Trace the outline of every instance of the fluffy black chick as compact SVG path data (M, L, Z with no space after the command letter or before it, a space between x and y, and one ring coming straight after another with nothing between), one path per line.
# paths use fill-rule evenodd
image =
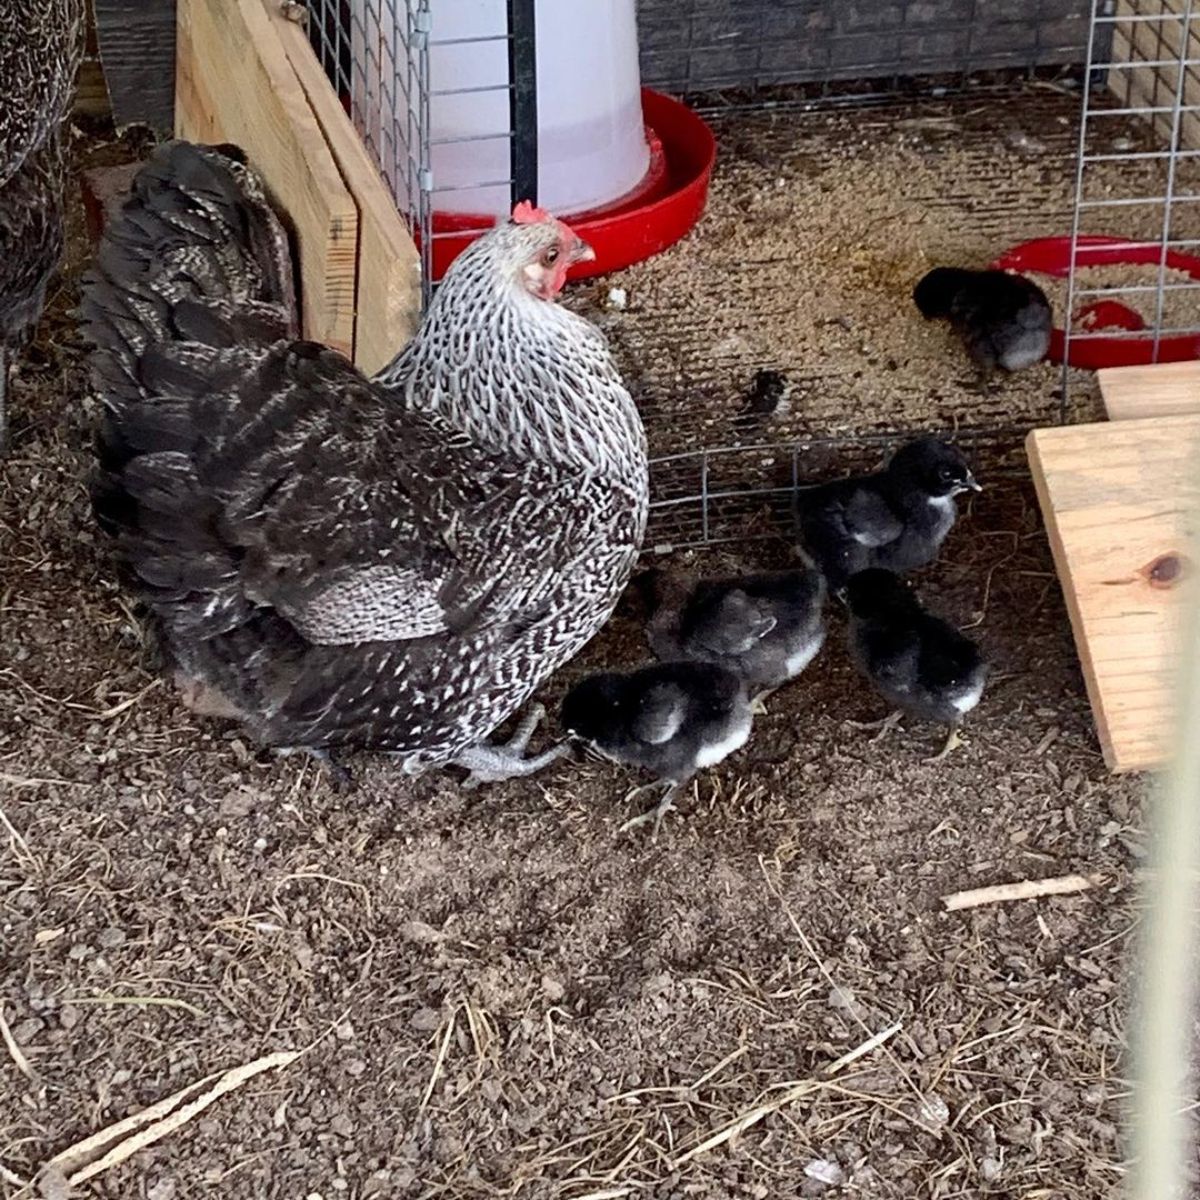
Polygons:
M623 825L622 831L652 820L654 837L680 789L700 770L715 765L746 743L752 729L752 710L744 684L734 673L712 663L676 662L653 665L626 673L600 673L580 681L563 700L560 719L564 730L606 759L651 771L657 778L650 787L666 786L666 791L657 807Z
M927 612L907 584L892 572L873 568L854 575L847 584L846 597L850 614L849 641L851 655L858 669L898 711L881 724L887 729L903 713L950 726L950 733L942 751L933 761L942 759L959 743L958 728L967 713L979 703L985 686L987 668L978 645L947 622Z
M900 447L881 471L800 489L796 496L796 512L801 540L825 576L831 590L840 593L851 575L874 566L901 573L921 568L934 560L957 517L956 496L966 491L981 490L959 450L934 437L921 437Z
M755 712L763 711L762 702L769 693L798 676L818 653L825 639L824 603L827 593L823 576L813 567L732 577L694 580L653 569L640 580L652 607L646 631L651 650L661 661L684 660L714 663L733 672L747 685Z
M997 367L1011 373L1041 361L1048 351L1053 321L1050 304L1043 290L1026 278L997 270L975 270L941 267L929 271L917 284L912 295L918 308L927 319L947 319L968 351L979 372L981 386L986 386Z

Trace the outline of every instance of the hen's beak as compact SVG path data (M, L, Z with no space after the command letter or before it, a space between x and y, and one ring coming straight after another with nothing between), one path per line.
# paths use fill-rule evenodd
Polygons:
M575 245L570 254L570 263L573 265L577 263L595 261L596 256L594 249L587 243L580 239L576 239Z

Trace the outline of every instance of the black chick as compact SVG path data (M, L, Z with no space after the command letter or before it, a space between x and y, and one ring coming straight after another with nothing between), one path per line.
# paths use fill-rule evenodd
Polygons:
M653 821L653 838L680 789L700 770L715 765L746 743L752 727L752 711L745 687L735 674L713 663L677 662L653 665L627 673L600 673L584 679L565 696L561 710L561 725L571 735L608 760L650 770L658 779L647 787L666 786L666 791L656 808L625 823L622 831Z
M899 448L882 471L799 489L795 500L801 539L823 573L832 592L841 592L851 574L874 567L905 573L932 563L957 517L956 496L965 491L981 490L959 450L933 437L922 437Z
M963 342L979 372L980 387L985 387L997 367L1011 373L1041 361L1048 351L1053 323L1050 304L1043 290L1026 278L997 270L975 270L941 267L929 271L917 284L912 295L918 308L927 319L946 319Z
M886 732L903 713L950 726L950 732L942 751L930 761L940 761L959 744L958 728L966 714L980 702L988 670L978 645L947 622L925 611L913 591L895 573L873 568L853 575L845 592L850 613L849 636L850 651L857 668L897 710L881 724Z
M646 632L652 652L662 661L684 660L714 663L735 673L751 691L753 711L763 713L763 702L769 693L798 676L818 653L825 639L824 603L827 592L822 574L812 567L727 578L693 579L656 570L646 572L639 582L648 594L652 609Z

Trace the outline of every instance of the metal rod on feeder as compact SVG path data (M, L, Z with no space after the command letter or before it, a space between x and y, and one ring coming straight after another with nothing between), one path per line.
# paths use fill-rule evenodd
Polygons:
M538 128L535 0L507 0L509 37L508 46L510 97L511 159L511 200L514 205L525 199L536 205L538 198Z

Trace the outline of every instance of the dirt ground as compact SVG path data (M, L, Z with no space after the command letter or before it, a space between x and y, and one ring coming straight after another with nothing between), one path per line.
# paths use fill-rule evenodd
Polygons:
M67 276L12 392L15 446L0 468L0 812L0 1007L30 1074L0 1048L0 1194L10 1198L55 1153L198 1079L282 1049L304 1053L216 1102L162 1141L88 1182L78 1194L124 1200L377 1197L696 1200L834 1195L1098 1200L1112 1196L1124 1172L1125 1032L1147 783L1106 774L1032 490L1021 470L997 470L920 586L930 603L974 629L996 670L961 750L938 766L925 763L940 734L912 723L880 743L845 723L883 715L848 667L836 618L828 648L798 683L776 696L747 748L705 776L657 841L618 833L633 780L613 767L560 763L538 779L466 793L447 777L411 782L366 755L352 761L359 788L340 795L311 763L263 759L228 726L192 717L158 681L152 649L91 524L85 491L94 408L68 310L87 246L76 218ZM1057 409L1058 371L1042 366L987 399L971 394L951 343L900 303L922 254L982 261L1020 237L1062 230L1071 99L1031 129L948 146L928 107L718 121L722 150L710 215L682 247L580 293L574 302L600 311L614 282L629 290L627 310L602 313L644 406L658 453L726 443L732 404L758 365L784 369L794 390L787 415L754 438L951 424L1018 427ZM939 898L959 888L1081 871L1103 876L1096 890L1074 897L944 914ZM632 607L547 690L548 703L585 670L646 656ZM727 236L739 214L769 208L778 235L748 263ZM692 556L699 567L746 567L787 557L782 540ZM891 161L909 161L910 200L871 179ZM936 113L968 130L977 104L945 102ZM897 1023L884 1045L829 1073L830 1065ZM888 290L895 311L857 302L860 287ZM895 250L887 284L872 283L885 246ZM986 461L1012 463L1016 431ZM83 162L120 154L87 140ZM761 144L792 149L771 159L764 185ZM695 527L682 508L669 536Z

